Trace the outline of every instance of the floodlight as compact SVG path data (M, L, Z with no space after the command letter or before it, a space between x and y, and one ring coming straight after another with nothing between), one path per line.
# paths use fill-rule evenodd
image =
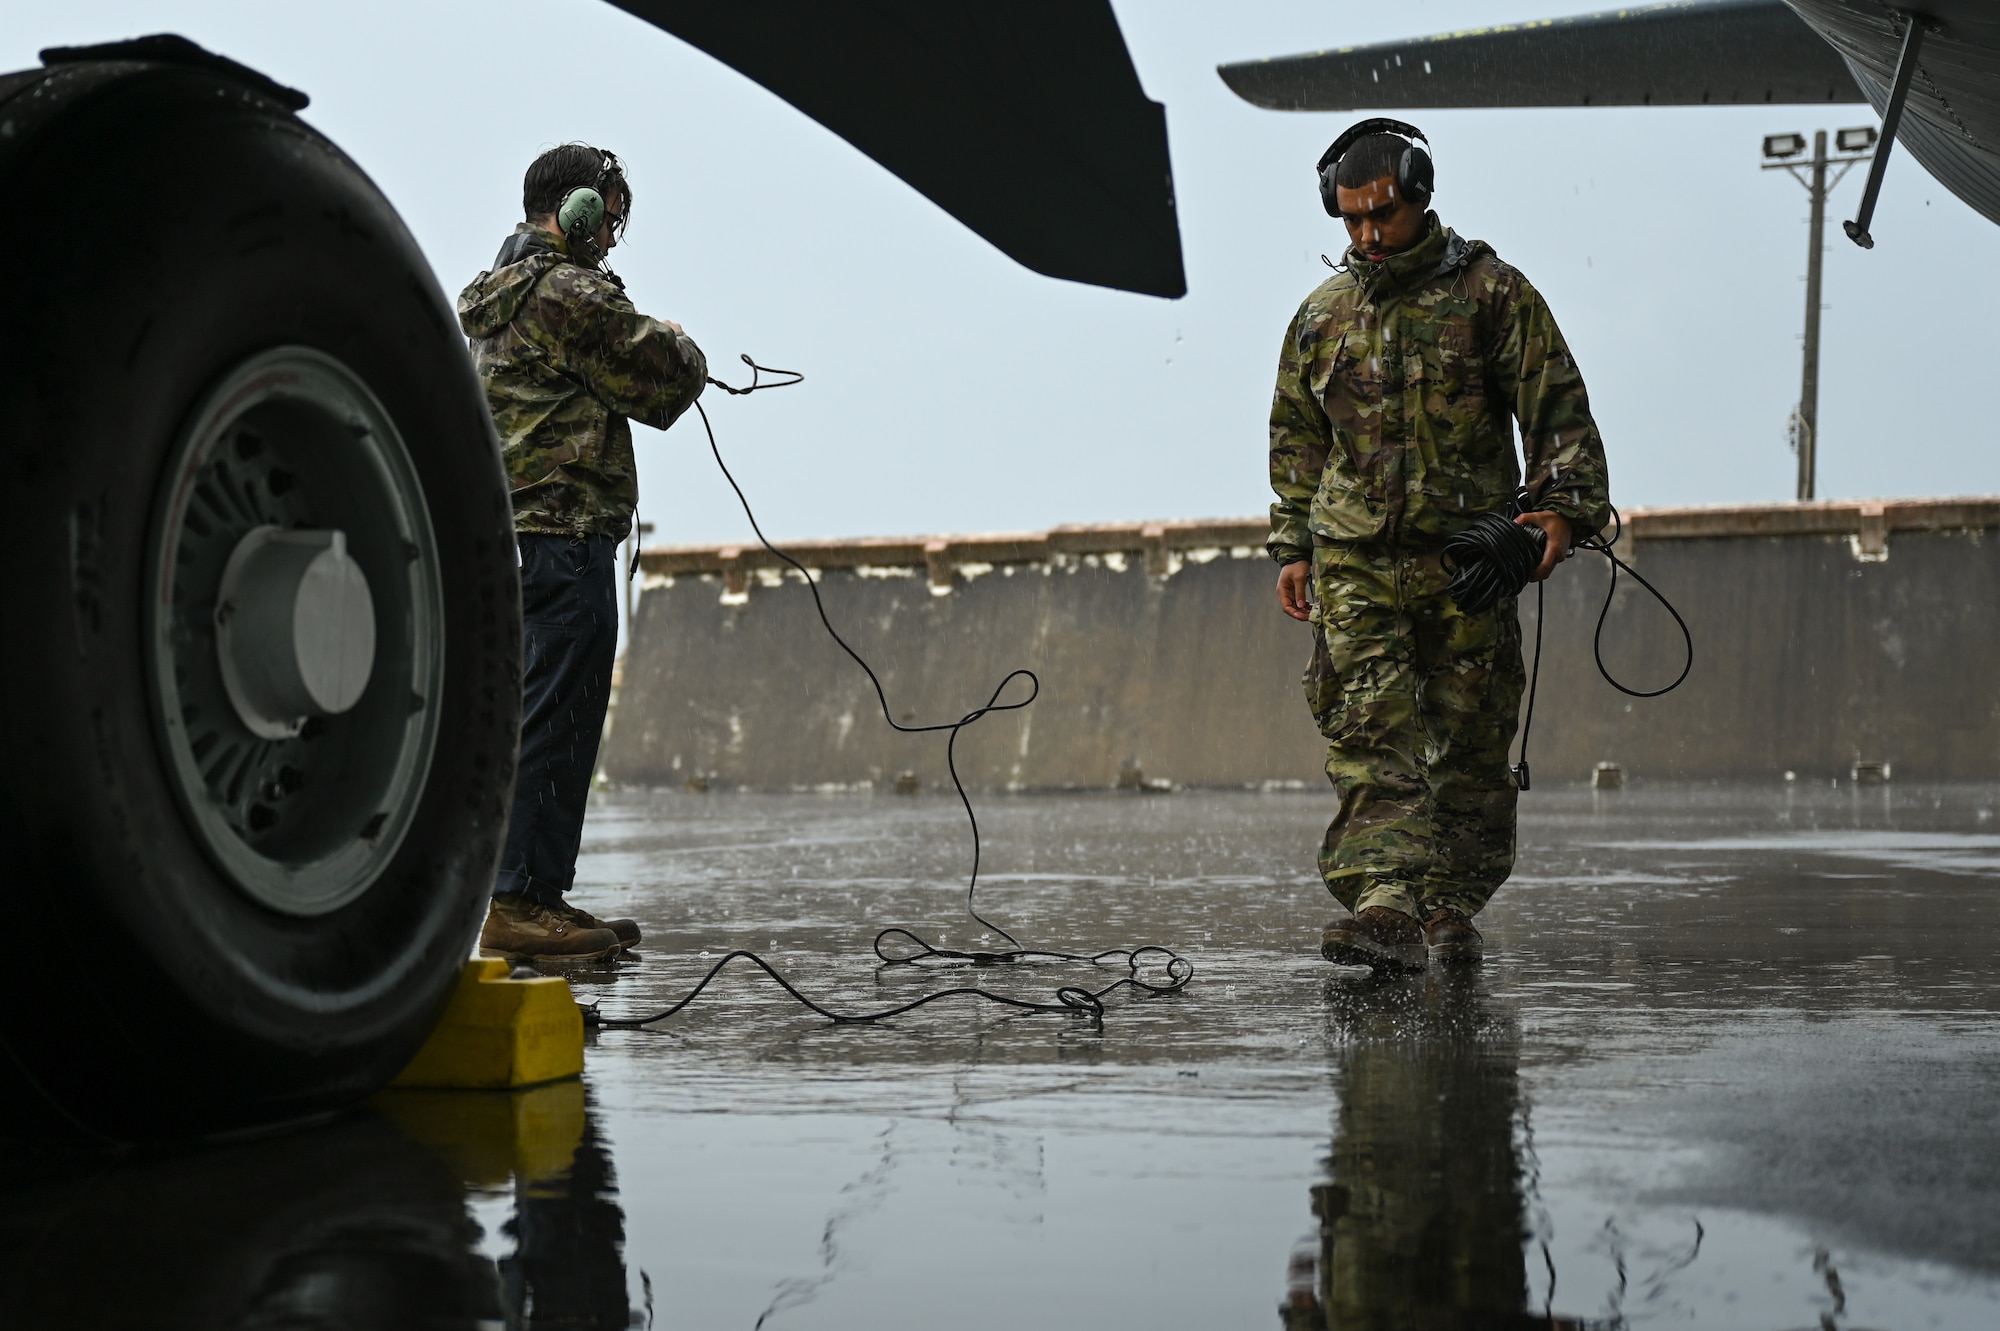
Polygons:
M1806 147L1806 140L1801 133L1766 135L1763 140L1763 154L1766 158L1779 159L1792 157L1804 151Z
M1844 153L1855 153L1869 150L1878 139L1878 132L1873 126L1838 130L1836 136L1837 149Z

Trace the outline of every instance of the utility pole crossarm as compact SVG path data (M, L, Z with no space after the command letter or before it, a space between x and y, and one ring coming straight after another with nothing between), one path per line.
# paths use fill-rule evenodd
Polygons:
M1810 173L1813 165L1809 162L1766 162L1759 167L1764 171L1785 171L1809 191L1812 187ZM1829 192L1855 166L1872 160L1874 153L1862 153L1849 156L1830 156L1827 160L1828 168L1840 167L1838 174L1834 175L1828 185Z

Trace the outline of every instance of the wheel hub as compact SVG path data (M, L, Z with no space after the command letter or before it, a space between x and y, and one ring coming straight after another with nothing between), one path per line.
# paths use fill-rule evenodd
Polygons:
M218 656L222 682L239 719L260 739L279 739L296 735L309 718L344 714L364 693L376 651L374 610L365 574L347 552L343 531L288 531L269 525L256 527L237 544L223 573L216 612Z
M176 449L155 519L148 634L158 716L177 796L197 836L225 874L250 897L285 914L312 916L338 909L368 889L399 847L422 794L435 740L443 659L442 595L435 542L414 465L387 411L348 366L311 348L283 347L256 354L225 375L204 400Z

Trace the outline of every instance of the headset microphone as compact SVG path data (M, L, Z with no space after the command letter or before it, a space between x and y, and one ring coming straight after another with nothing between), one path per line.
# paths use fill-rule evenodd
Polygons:
M1395 119L1378 117L1363 120L1342 133L1324 153L1317 164L1320 193L1324 209L1329 216L1339 217L1335 179L1340 160L1354 143L1364 137L1376 134L1394 134L1410 140L1421 140L1426 147L1420 148L1412 141L1400 156L1394 176L1399 191L1419 207L1426 205L1434 193L1435 173L1427 136L1415 126Z

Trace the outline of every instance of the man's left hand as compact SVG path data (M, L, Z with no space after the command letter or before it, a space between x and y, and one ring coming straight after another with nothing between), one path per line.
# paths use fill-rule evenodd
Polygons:
M1547 580L1558 564L1572 554L1572 528L1568 519L1554 512L1538 511L1519 515L1514 519L1517 525L1541 528L1546 537L1542 558L1528 578L1532 583Z

